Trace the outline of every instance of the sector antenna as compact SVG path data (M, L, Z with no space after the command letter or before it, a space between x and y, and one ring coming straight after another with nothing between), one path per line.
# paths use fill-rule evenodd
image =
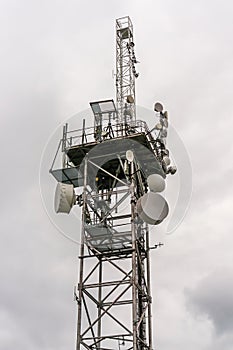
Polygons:
M158 225L165 220L169 212L168 204L164 196L167 174L174 174L177 169L171 163L166 143L168 123L168 114L160 102L154 103L155 125L151 130L144 119L137 117L136 108L135 81L139 76L132 22L128 16L116 20L116 102L112 99L89 102L93 115L93 126L87 127L84 119L82 129L69 130L68 125L64 125L61 139L50 172L58 182L55 194L54 209L58 215L66 215L72 212L74 206L80 206L82 222L81 232L77 233L81 240L79 256L79 282L75 289L75 299L77 303L77 336L76 349L105 350L117 349L134 350L152 350L152 303L150 271L150 225ZM62 163L60 167L55 167L56 159L62 153Z

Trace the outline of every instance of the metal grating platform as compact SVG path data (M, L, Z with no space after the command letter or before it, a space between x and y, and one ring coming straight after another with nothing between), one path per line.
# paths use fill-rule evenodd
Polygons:
M136 133L138 134L129 135L124 137L107 140L100 143L94 142L68 147L65 151L69 161L75 166L61 169L51 170L52 175L57 179L55 180L65 183L72 183L76 187L83 186L83 160L88 153L88 158L93 160L100 164L103 169L112 174L116 174L117 169L119 166L119 161L116 155L124 156L127 148L132 149L132 148L138 163L143 172L145 177L148 177L150 174L157 173L164 177L166 176L156 156L151 143L148 139L145 133ZM95 178L98 177L98 185L100 189L108 189L112 186L113 179L111 176L107 176L106 173L100 170L97 174L95 167L88 164L88 170L89 184L94 185ZM124 172L121 168L117 178L124 180L125 176Z

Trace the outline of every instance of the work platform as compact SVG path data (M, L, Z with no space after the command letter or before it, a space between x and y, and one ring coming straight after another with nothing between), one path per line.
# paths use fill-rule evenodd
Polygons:
M50 171L57 181L69 184L73 184L74 187L78 187L83 186L83 164L84 158L88 155L89 160L97 161L100 166L110 174L115 175L119 166L119 157L124 160L125 156L125 150L129 149L133 151L139 166L145 178L154 173L157 173L164 177L166 176L161 164L159 157L159 153L156 146L156 141L151 135L145 122L137 121L136 126L131 128L121 125L117 130L115 125L112 126L112 132L116 131L113 139L111 133L107 134L100 140L94 140L95 132L94 128L89 128L89 134L82 135L83 130L67 131L60 142L59 147L65 154L67 158L63 168L54 169L53 165ZM98 185L100 189L110 189L114 180L100 169L96 177L92 177L96 172L95 167L89 164L88 169L88 183L93 185L93 179L98 178ZM118 172L118 178L122 180L126 178L122 166Z

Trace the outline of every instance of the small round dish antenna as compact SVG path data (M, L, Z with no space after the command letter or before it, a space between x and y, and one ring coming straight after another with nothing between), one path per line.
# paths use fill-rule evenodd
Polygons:
M151 174L147 179L147 181L150 191L155 192L162 192L165 188L165 181L163 177L161 175L157 174Z
M168 168L169 174L170 172L173 176L176 172L177 170L177 167L176 166L172 166Z
M164 163L165 161L166 166L170 165L171 162L169 157L168 156L164 156L163 159Z
M163 126L162 125L161 123L157 123L155 126L156 131L157 130L161 130Z
M66 184L58 182L55 193L54 204L54 208L56 213L69 213L75 202L75 197L74 188L72 184Z
M127 103L133 104L134 103L134 99L132 95L128 95L127 98Z
M161 223L166 217L168 215L169 209L168 204L164 197L157 193L149 192L140 197L136 205L138 214L141 219L147 223L153 225L157 225Z
M160 102L156 102L154 106L154 110L157 112L162 112L163 110L163 106Z
M130 163L133 162L134 158L134 155L132 151L131 150L127 150L126 153L126 158Z

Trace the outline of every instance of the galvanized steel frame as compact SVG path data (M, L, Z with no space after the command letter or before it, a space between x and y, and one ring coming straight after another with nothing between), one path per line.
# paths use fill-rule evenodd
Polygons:
M133 35L133 26L130 18L127 16L116 20L116 97L119 122L124 124L129 123L135 122L136 117L135 98L135 77L133 73L133 65L132 56L128 48L134 44ZM125 105L127 98L130 94L133 98L134 102L129 106L132 111L132 117L131 119L124 114ZM121 34L126 32L125 36Z
M79 282L76 295L78 307L77 334L77 339L76 350L85 349L120 349L121 342L125 343L124 350L152 350L152 342L151 305L150 277L149 234L148 226L142 223L138 224L136 209L136 179L137 173L134 168L135 166L134 162L131 163L131 174L133 174L129 187L131 199L131 203L128 214L131 221L131 248L107 252L98 251L98 248L90 246L86 240L85 225L85 209L88 204L87 198L91 190L87 188L87 174L88 162L94 163L86 157L84 169L84 184L82 218L82 235L79 258L80 262ZM127 310L127 314L131 316L131 321L121 319L113 313L117 309L119 313ZM109 272L113 276L111 280L104 281L103 270L106 265ZM112 323L111 332L103 328L103 324L108 316ZM85 268L89 259L95 260L93 261L90 272ZM114 280L114 274L117 271L121 273L122 277ZM114 327L119 327L122 332L114 333ZM119 265L123 260L126 266L123 267ZM124 298L130 290L130 298ZM91 303L95 306L96 313L93 314L94 309ZM120 188L116 188L115 191L122 192ZM108 289L107 295L105 291L106 286ZM114 298L109 299L110 295Z

